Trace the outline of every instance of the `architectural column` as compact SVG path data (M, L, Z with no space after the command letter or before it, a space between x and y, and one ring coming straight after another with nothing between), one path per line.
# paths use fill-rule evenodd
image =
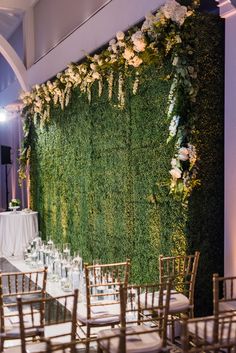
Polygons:
M236 33L236 8L233 3L233 0L219 0L220 16L225 19L225 246L224 250L225 256L225 276L236 276L236 47L235 43Z

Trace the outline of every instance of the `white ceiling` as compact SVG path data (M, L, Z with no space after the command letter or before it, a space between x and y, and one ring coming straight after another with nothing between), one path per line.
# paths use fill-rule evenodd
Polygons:
M0 11L0 33L5 39L9 39L10 35L11 36L22 21L24 12L22 10L10 9L3 9L1 10Z
M5 39L9 39L9 38L22 21L25 13L30 7L36 5L34 4L38 2L38 0L0 0L0 33Z

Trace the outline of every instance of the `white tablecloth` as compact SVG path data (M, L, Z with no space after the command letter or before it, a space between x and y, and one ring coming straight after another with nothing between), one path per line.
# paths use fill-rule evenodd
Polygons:
M4 212L0 213L0 255L5 257L14 256L22 256L25 248L28 243L34 238L38 235L38 212L33 212L27 213L22 211L18 211L15 213L11 212Z

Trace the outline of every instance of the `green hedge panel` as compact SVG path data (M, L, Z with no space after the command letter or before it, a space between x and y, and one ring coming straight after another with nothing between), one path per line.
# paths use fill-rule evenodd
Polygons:
M211 277L213 272L223 272L223 29L220 20L207 15L197 15L190 22L195 49L194 60L199 69L198 83L199 89L197 100L188 113L189 122L195 126L193 138L199 154L199 176L201 180L201 186L195 189L186 208L170 194L168 189L170 164L174 148L174 141L167 144L169 122L166 110L171 81L163 79L172 69L169 61L161 69L151 65L140 74L140 86L137 96L132 94L131 79L126 78L126 106L124 110L118 109L116 99L117 87L114 88L114 96L112 102L108 101L107 86L105 82L102 96L98 97L96 86L92 91L92 101L90 105L85 95L76 90L72 94L72 98L68 107L63 111L53 108L51 112L52 117L49 125L45 128L36 127L32 134L31 171L31 181L32 207L40 212L40 228L44 237L51 236L56 243L70 242L74 251L79 250L84 260L90 262L94 258L100 258L104 261L118 261L130 256L132 263L131 282L148 282L158 280L158 258L160 254L173 255L191 253L198 249L201 253L199 274L197 284L197 309L200 314L210 312L211 302ZM147 197L156 194L156 203L151 203ZM188 39L190 29L187 28L183 38Z

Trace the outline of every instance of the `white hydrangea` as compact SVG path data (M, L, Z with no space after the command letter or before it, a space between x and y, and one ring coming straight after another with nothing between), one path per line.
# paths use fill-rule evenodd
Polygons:
M167 19L170 19L175 22L181 25L185 22L184 21L188 14L187 13L187 7L185 6L180 5L179 3L174 0L168 0L165 4L161 9L161 11Z
M141 31L147 31L153 27L153 24L155 20L155 16L150 12L148 12L145 17L145 22L144 20L143 24L141 28Z
M145 50L146 46L146 44L144 36L142 32L140 31L138 31L132 35L131 39L134 45L134 50L137 52L141 52Z
M161 7L161 11L167 19L170 19L173 15L175 11L176 7L176 3L177 4L175 0L168 0L165 4L165 5Z
M187 7L183 6L182 6L178 4L178 6L176 6L176 9L172 17L171 18L172 20L180 25L182 25L183 24L186 17L187 11Z

